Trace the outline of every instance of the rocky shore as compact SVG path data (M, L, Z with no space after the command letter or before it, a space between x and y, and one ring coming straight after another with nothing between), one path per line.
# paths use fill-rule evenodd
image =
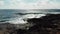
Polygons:
M60 34L60 14L48 14L47 15L39 18L32 18L32 19L29 19L27 21L28 22L27 24L24 24L23 27L20 24L10 24L10 23L4 23L4 24L0 24L0 34ZM28 23L30 23L28 24ZM32 24L32 25L31 24Z

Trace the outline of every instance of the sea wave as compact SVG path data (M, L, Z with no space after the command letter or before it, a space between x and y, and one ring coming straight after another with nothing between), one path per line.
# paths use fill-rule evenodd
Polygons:
M9 22L7 23L18 24L23 24L27 23L27 19L35 18L39 18L46 15L47 14L60 14L60 9L56 10L58 9L53 9L55 10L51 9L50 10L46 9L47 10L41 9L40 11L40 9L28 10L12 10L8 9L10 10L0 10L0 23L5 23Z
M28 23L27 20L28 19L35 18L39 18L43 16L45 16L45 14L28 14L24 15L20 16L20 15L14 18L12 18L8 21L6 21L6 22L14 24L23 24Z

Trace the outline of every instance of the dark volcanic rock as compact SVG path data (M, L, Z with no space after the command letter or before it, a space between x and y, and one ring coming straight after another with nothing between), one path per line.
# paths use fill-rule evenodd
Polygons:
M31 27L27 30L18 29L16 30L17 34L50 34L51 30L53 33L51 34L56 34L56 31L60 30L60 29L56 29L60 27L59 24L60 26L60 14L47 14L47 15L40 18L35 18L26 20L30 23L36 24L35 25Z
M48 28L51 28L52 30L57 28L59 25L58 24L60 21L60 14L49 14L51 15L47 15L43 17L39 18L28 19L27 21L30 23L33 23L37 25L35 25L28 30L34 34L33 32L37 32L39 34L49 34L49 32Z
M53 33L51 34L55 34L57 32L55 31L60 31L60 14L47 14L47 15L40 18L34 18L26 20L28 21L28 23L36 24L35 25L31 27L30 26L28 30L20 29L16 29L14 30L14 27L12 31L14 31L14 33L17 34L50 34L51 30ZM12 32L11 31L11 33L12 33Z

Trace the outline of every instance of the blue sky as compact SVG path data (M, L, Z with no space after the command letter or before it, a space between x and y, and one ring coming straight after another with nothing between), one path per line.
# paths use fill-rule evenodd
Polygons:
M0 9L60 9L60 0L0 0Z

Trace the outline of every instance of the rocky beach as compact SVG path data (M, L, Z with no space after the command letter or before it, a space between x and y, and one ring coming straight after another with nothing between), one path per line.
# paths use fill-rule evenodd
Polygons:
M60 11L59 13L60 10L0 10L0 34L60 34L60 13L59 15ZM42 11L43 11L43 12L42 13Z
M40 18L36 18L28 19L27 20L28 23L24 24L20 25L22 24L14 24L6 23L0 24L0 32L3 32L5 34L60 34L60 14L45 14L47 15ZM31 26L32 23L33 26Z

